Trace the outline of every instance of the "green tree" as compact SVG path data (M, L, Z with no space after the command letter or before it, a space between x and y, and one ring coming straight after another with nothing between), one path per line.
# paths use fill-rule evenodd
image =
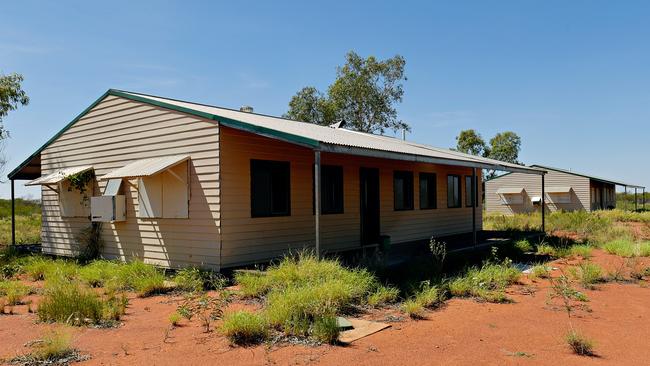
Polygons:
M373 133L382 133L388 129L395 131L402 129L410 130L409 126L398 118L395 104L401 102L404 92L402 82L407 80L404 73L405 59L398 55L385 60L378 60L373 56L364 59L351 50L346 56L346 63L342 66L338 67L336 80L329 87L326 95L320 92L315 87L305 87L292 97L285 117L296 120L324 125L330 124L343 119L353 129L364 132Z
M521 147L521 138L515 133L511 131L508 131L496 134L490 141L489 158L506 162L517 164L519 164L518 157Z
M473 155L482 156L486 156L488 148L485 142L479 133L472 129L461 131L459 135L456 138L457 145L456 150L464 153Z
M16 109L21 105L25 106L29 103L29 99L21 85L24 79L22 75L14 73L7 75L0 74L0 139L3 139L7 137L7 132L4 127L3 118L7 116L9 112Z

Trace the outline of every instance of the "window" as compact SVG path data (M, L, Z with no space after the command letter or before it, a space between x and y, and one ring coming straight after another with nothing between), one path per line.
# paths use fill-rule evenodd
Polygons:
M474 192L478 193L478 184L475 188L475 192L472 189L473 176L465 176L465 201L466 207L472 207L472 203L473 201L476 206L478 206L478 202L474 200Z
M338 214L344 212L343 175L343 168L340 166L322 165L321 170L321 214Z
M394 171L394 210L413 210L413 173L405 171Z
M177 219L189 217L189 163L185 161L159 173L152 175L142 177L138 179L138 203L137 218L175 218ZM107 189L115 189L107 184Z
M69 180L66 179L58 183L59 201L59 205L61 217L86 217L90 216L90 197L93 195L94 185L91 180L86 186L84 193L82 193L71 185Z
M251 217L290 216L290 166L289 162L272 161L262 160L251 160Z
M457 208L461 207L461 188L460 177L457 175L448 175L447 186L447 208Z
M436 173L419 173L419 183L420 205L420 209L433 209L437 208L437 190Z

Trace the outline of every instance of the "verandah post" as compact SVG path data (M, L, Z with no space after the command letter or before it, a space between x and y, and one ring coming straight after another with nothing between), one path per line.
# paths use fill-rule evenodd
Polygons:
M15 232L15 194L14 181L15 180L11 179L11 235L12 245L16 245Z
M541 179L542 183L541 196L541 203L542 223L542 232L546 233L545 232L545 174L542 174Z
M320 225L321 203L321 189L320 185L321 166L320 151L316 150L314 152L314 190L315 200L314 204L315 228L315 249L317 258L320 258Z
M471 184L472 184L471 190L472 194L471 200L472 208L472 223L473 243L475 247L477 244L476 217L477 195L477 182L476 167L472 167L472 180Z

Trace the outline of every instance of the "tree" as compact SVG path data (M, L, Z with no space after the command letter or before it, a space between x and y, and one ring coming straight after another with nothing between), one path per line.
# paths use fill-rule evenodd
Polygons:
M477 133L474 129L462 130L456 138L457 143L456 150L468 154L480 156L485 156L488 149L486 144L481 135Z
M351 50L346 56L346 61L345 65L338 67L336 80L329 86L326 96L313 87L305 87L292 97L285 117L296 120L325 125L344 119L352 129L370 133L383 133L387 128L396 131L402 129L410 130L409 126L404 122L398 119L395 104L402 101L404 91L402 81L408 80L404 74L405 60L402 56L397 55L386 60L378 60L373 56L364 59Z
M21 84L24 78L19 74L13 73L8 75L0 75L0 139L3 139L7 137L7 132L4 128L3 122L3 118L7 116L10 111L17 109L20 104L24 106L29 103L29 99L25 92L22 89Z
M515 133L511 131L496 134L490 141L490 151L488 157L492 159L498 160L511 163L518 164L518 157L521 146L521 138Z
M25 92L22 89L21 84L23 80L23 76L19 74L13 73L8 75L4 75L0 74L0 143L8 137L8 133L3 124L3 118L7 116L9 112L15 110L21 105L25 106L29 103L29 99ZM2 171L6 163L4 156L0 156L0 171ZM2 147L0 144L0 154L2 151Z

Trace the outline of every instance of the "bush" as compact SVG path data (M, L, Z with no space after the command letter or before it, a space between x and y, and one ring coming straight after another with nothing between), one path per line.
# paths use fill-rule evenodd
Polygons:
M59 278L71 280L77 277L80 267L75 263L69 260L57 259L55 260L39 256L34 256L27 260L27 263L23 266L23 270L28 274L31 279L35 281Z
M57 360L67 358L74 355L76 352L71 345L71 337L70 333L59 330L52 330L44 335L40 342L35 342L33 346L34 350L30 355L32 359L43 362L53 363Z
M237 311L235 312L224 314L223 322L221 330L226 337L232 342L240 345L255 344L264 341L268 335L268 327L264 319L260 315L244 311Z
M122 265L113 261L101 260L96 260L82 267L79 271L78 278L91 287L103 287L111 281L115 281L119 276L120 266Z
M618 240L610 241L603 246L603 249L608 253L624 257L631 257L635 256L635 245L633 241L625 239L620 239Z
M584 356L594 356L594 342L587 338L583 336L574 330L570 330L565 337L566 342L570 346L574 353Z
M588 262L583 262L577 267L571 269L571 274L580 282L583 287L588 288L593 288L595 284L602 282L606 279L602 268L596 264Z
M537 246L537 254L540 255L552 256L553 257L557 256L557 254L555 248L547 244L541 244Z
M533 247L531 243L527 240L525 238L514 243L514 247L519 251L522 253L524 253L533 251Z
M399 289L392 287L380 286L372 293L368 297L367 304L373 307L378 307L383 305L392 303L396 302L399 297L400 292Z
M569 248L569 252L571 256L579 256L583 258L584 259L590 258L592 254L592 247L591 247L587 245L573 245Z
M235 275L235 283L239 285L241 293L244 297L259 297L265 295L271 288L271 281L264 271L259 273L251 272L237 272Z
M224 287L227 282L226 278L216 273L209 271L204 271L195 267L187 267L189 268L184 268L177 271L173 279L178 290L192 292L199 292L210 289L220 289Z
M146 264L141 261L134 261L121 266L118 277L118 288L133 290L137 292L139 296L144 297L159 293L166 291L164 273L160 270L152 265Z
M181 316L178 312L173 312L175 313L170 314L168 319L173 326L177 326L179 323L182 317Z
M12 306L17 305L22 303L22 298L28 295L30 291L30 287L27 286L18 281L0 281L0 296L5 296L6 304Z
M430 308L437 307L442 301L442 297L439 288L434 286L427 286L429 285L423 287L423 289L415 295L415 300L419 303L425 308Z
M82 325L88 323L98 324L102 321L104 313L104 306L102 301L96 293L89 289L83 288L79 283L64 281L55 281L46 284L44 295L38 306L38 316L41 321L67 323L73 325Z
M533 279L542 278L549 278L550 276L550 269L547 265L543 264L538 264L540 265L536 265L531 268L529 278Z

